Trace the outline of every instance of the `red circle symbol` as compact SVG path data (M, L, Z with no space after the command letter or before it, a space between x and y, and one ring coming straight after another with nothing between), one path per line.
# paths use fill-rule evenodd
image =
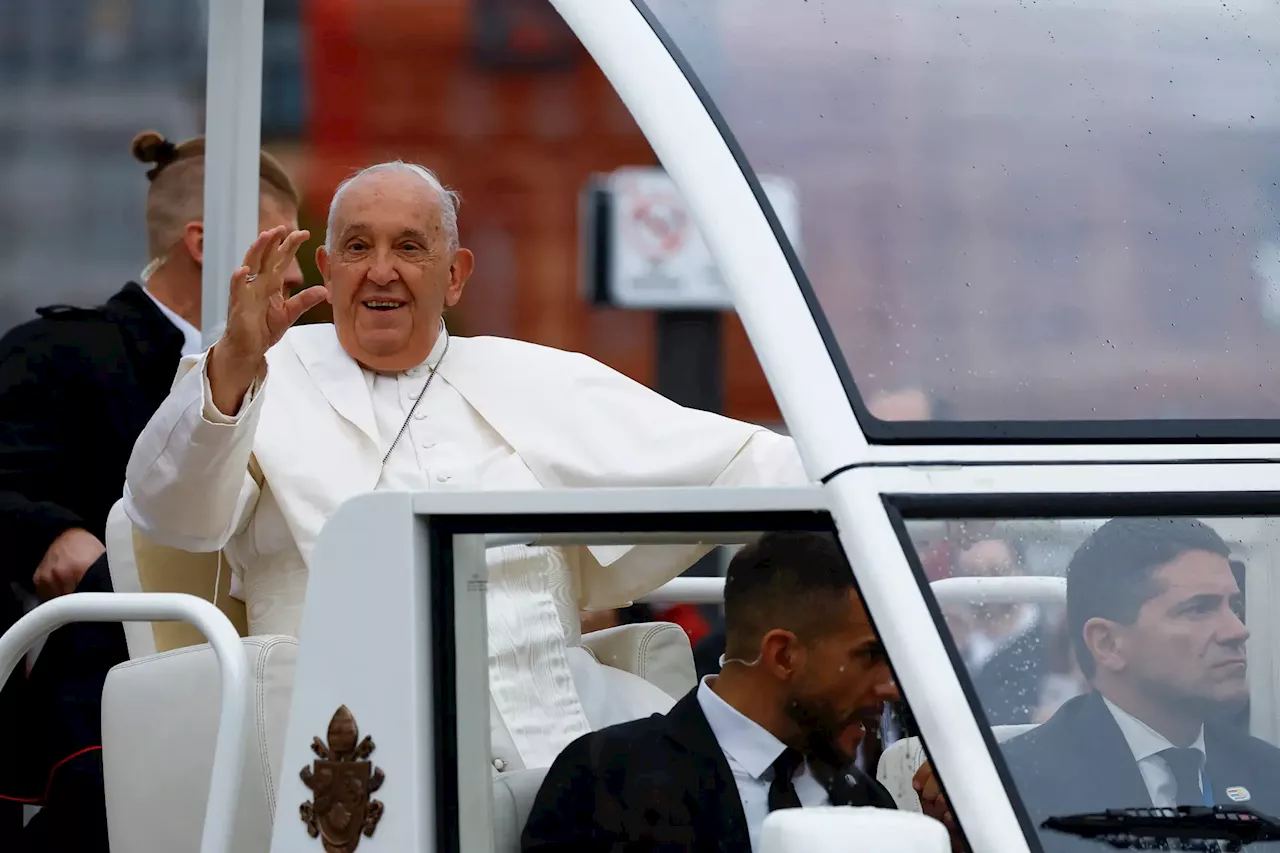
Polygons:
M667 260L676 254L685 246L690 225L690 219L681 199L676 196L657 195L637 199L628 214L626 233L633 248L651 261Z

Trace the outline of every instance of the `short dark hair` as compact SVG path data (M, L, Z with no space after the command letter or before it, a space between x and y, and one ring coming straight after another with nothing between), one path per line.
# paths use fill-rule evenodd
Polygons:
M835 628L849 614L847 593L856 588L852 572L835 537L825 533L781 531L766 533L737 552L731 561L727 573L724 596L726 649L729 656L751 659L764 635L775 629L789 630L805 640L812 640Z
M1103 618L1122 624L1132 624L1144 603L1158 593L1151 577L1155 570L1192 551L1204 551L1228 558L1231 550L1218 533L1201 520L1178 517L1149 517L1145 518L1115 518L1102 525L1074 552L1067 570L1067 623L1081 671L1089 679L1097 669L1083 636L1084 623L1093 618Z

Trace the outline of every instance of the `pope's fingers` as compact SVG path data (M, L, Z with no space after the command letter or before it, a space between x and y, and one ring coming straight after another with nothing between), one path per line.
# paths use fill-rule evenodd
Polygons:
M263 271L263 264L270 250L280 242L287 230L283 225L260 233L245 255L244 263L254 275Z
M286 317L288 325L292 325L307 311L326 301L328 297L328 291L324 286L316 285L302 290L285 301Z
M281 243L274 248L263 266L277 272L284 270L291 264L301 246L311 236L307 230L296 230L288 234Z
M247 282L249 274L249 268L246 266L241 266L233 272L230 281L230 287L232 294L241 289Z

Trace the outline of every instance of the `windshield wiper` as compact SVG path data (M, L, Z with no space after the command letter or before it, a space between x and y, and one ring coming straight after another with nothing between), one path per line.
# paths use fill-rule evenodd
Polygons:
M1242 846L1258 842L1280 840L1280 822L1244 806L1184 807L1174 808L1136 808L1109 810L1103 812L1051 817L1042 823L1042 827L1099 841L1120 849L1153 849L1153 845L1165 845L1154 849L1239 852Z

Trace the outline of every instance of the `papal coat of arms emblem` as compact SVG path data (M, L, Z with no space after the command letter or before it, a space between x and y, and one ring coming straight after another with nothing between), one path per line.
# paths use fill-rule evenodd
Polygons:
M375 748L371 736L360 740L356 721L345 704L335 712L329 725L327 745L316 736L311 747L318 757L311 767L304 767L300 774L303 782L313 793L313 801L304 802L299 809L311 837L320 837L325 853L354 853L362 835L372 837L383 812L383 804L369 797L383 785L384 773L367 760Z

